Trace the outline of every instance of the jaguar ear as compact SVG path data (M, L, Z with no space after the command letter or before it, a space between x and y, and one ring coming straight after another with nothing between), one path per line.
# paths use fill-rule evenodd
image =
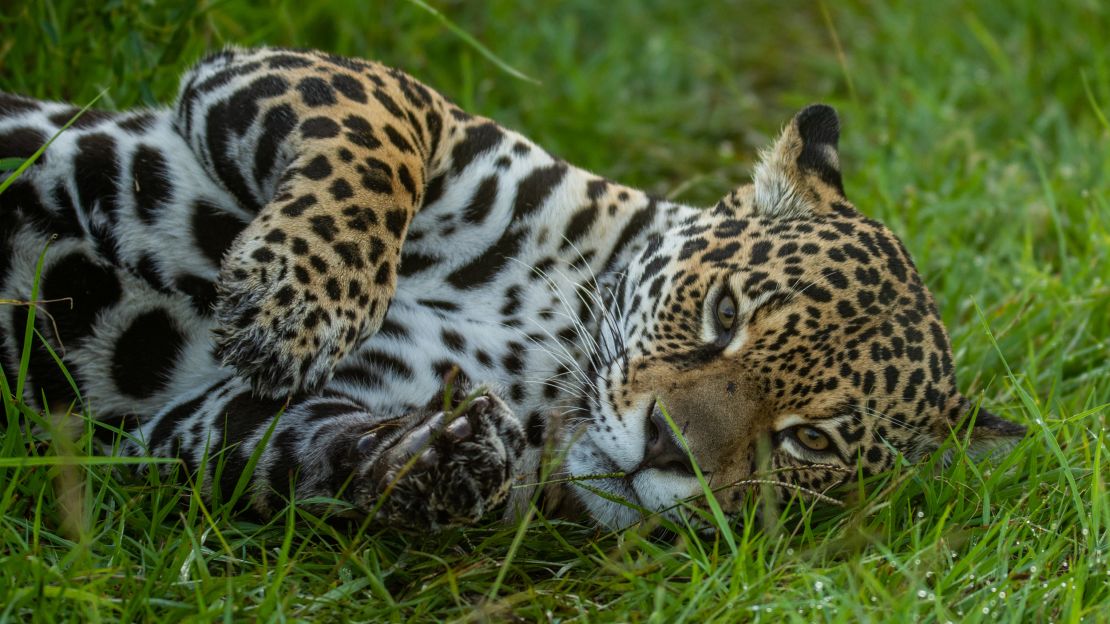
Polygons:
M975 458L987 457L1007 451L1026 435L1026 427L1004 419L992 413L981 407L976 410L973 406L967 404L968 409L963 427L971 425L968 453Z
M821 104L813 104L797 113L774 144L762 154L754 175L754 204L756 213L774 217L794 217L831 211L833 202L845 200L837 148L840 131L839 118L834 108Z

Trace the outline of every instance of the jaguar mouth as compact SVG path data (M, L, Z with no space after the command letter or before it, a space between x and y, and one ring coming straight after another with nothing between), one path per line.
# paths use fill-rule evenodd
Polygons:
M583 495L605 497L592 490L598 490L610 496L625 500L635 506L641 505L633 483L635 475L622 470L617 461L586 435L581 437L575 446L571 459L570 471L574 476L575 481Z

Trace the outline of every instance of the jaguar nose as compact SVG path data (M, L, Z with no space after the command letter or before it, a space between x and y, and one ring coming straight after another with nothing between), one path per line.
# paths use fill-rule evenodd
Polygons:
M684 449L669 425L661 409L657 406L653 406L647 425L645 456L635 471L651 468L684 476L695 476L690 457Z

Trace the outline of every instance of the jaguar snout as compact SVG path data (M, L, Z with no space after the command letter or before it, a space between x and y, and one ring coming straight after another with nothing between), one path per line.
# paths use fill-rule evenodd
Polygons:
M669 424L662 408L654 401L650 407L646 422L645 447L643 459L632 473L647 469L654 469L682 476L695 476L690 456L679 439L678 434Z

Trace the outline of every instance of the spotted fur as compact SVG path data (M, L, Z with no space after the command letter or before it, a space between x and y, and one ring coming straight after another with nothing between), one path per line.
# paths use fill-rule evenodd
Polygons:
M231 494L255 454L245 499L256 512L271 513L290 499L345 499L355 514L373 513L398 526L433 528L476 521L507 499L524 500L547 447L566 458L562 469L590 488L571 487L596 521L615 526L634 522L641 512L596 495L607 492L652 511L668 510L701 492L688 458L692 456L728 509L735 509L748 483L770 470L785 496L827 491L855 474L882 471L900 454L917 460L966 423L971 405L957 390L950 347L931 296L897 236L861 214L845 199L837 150L840 122L829 106L809 106L795 117L756 168L754 179L708 210L678 205L611 182L561 161L511 130L467 113L411 77L378 64L308 51L230 49L205 59L185 75L176 103L167 109L84 113L0 198L0 299L31 300L37 258L47 245L35 327L73 375L73 388L42 343L33 343L25 401L54 409L79 401L101 420L125 424L134 436L126 451L181 458L215 498ZM0 94L0 157L29 157L77 112L70 106ZM19 365L28 307L0 308L0 362L10 378ZM979 409L971 439L985 443L1020 436L1022 429ZM442 407L445 378L480 395ZM800 442L799 431L822 437L828 447L817 452ZM725 298L735 320L724 330L715 312Z

